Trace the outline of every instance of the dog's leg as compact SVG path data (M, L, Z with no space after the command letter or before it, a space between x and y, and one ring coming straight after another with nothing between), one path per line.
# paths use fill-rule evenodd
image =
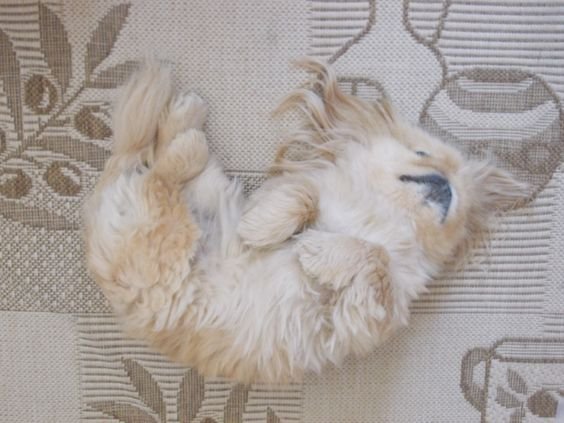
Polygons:
M305 272L311 276L318 278L320 283L331 287L335 290L339 290L349 285L356 275L373 269L377 271L385 271L388 265L388 256L384 247L350 236L314 230L309 229L298 237L298 241L295 247L300 262Z
M156 330L170 324L170 315L181 291L185 289L186 278L191 271L191 259L196 249L200 233L182 191L185 185L205 168L208 161L208 151L203 133L195 129L186 130L192 125L200 127L206 111L201 100L188 96L171 101L172 89L170 70L155 63L148 63L126 86L116 107L114 118L114 146L112 155L85 210L85 243L89 270L131 332L145 336L147 330ZM162 144L155 155L158 135ZM188 301L183 300L184 308Z
M184 184L196 176L206 166L208 150L202 132L195 130L190 130L177 136L149 170L142 174L134 171L124 174L100 194L99 209L92 216L86 242L89 268L114 308L131 333L146 336L147 331L157 331L175 324L168 319L185 287L186 280L192 269L191 260L196 250L200 231L181 192Z
M210 157L205 167L195 178L187 174L189 180L184 191L185 196L205 237L202 241L207 247L211 246L224 257L238 251L238 244L235 232L237 224L240 218L243 201L242 190L238 182L229 180L218 161L215 157ZM192 128L201 130L205 122L208 108L202 99L193 93L179 94L171 101L167 112L162 114L159 124L155 157L159 158L171 143L175 135ZM179 166L161 166L163 172L169 170L172 175L190 171L191 167L183 168ZM171 168L176 167L177 171Z
M312 183L303 178L282 176L268 180L250 199L238 227L238 232L245 244L255 247L266 247L284 242L296 233L303 229L314 220L317 214L317 203L318 197L317 190Z
M161 154L177 135L189 129L193 129L202 130L204 124L208 113L208 108L206 104L200 97L193 93L178 94L170 103L166 111L162 114L158 125L156 155L157 157Z
M319 283L322 300L329 309L332 323L332 330L328 332L328 337L325 341L329 346L328 350L333 354L329 359L337 362L351 351L360 354L370 351L378 340L378 336L383 334L386 323L390 318L393 306L392 290L389 277L389 256L384 247L356 238L344 235L311 230L306 230L299 238L295 248L300 262L306 274Z

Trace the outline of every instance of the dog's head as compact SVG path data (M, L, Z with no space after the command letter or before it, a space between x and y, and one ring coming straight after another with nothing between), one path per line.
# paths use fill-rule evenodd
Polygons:
M387 103L371 104L342 92L339 88L333 71L320 62L308 59L299 64L316 75L307 88L296 90L286 99L280 110L296 108L305 114L306 119L302 128L294 132L280 150L273 168L273 172L310 172L314 169L347 160L353 171L364 173L362 180L368 190L386 201L389 212L406 217L402 222L409 222L413 227L417 243L431 261L438 264L460 255L483 234L490 217L502 210L506 210L522 202L527 197L527 185L514 179L510 174L487 163L469 160L458 150L401 119Z

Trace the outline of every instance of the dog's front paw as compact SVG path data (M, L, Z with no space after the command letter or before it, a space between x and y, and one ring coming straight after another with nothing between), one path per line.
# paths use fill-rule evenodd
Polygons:
M298 241L294 247L303 270L308 276L317 280L321 285L328 285L333 289L337 290L350 284L354 275L350 273L348 267L339 264L344 259L341 256L341 248L336 235L313 230L309 230L300 235Z
M298 259L303 269L308 276L318 278L321 272L323 271L322 256L323 246L313 237L305 234L300 236L295 246L295 250L298 256Z
M299 236L295 248L299 262L307 275L318 280L319 283L330 286L334 291L347 287L356 279L372 281L377 284L385 277L388 268L389 258L385 248L361 239L345 235L312 230L308 230Z

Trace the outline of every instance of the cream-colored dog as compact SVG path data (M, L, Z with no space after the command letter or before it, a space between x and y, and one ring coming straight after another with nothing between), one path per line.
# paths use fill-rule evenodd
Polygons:
M467 161L459 152L400 119L387 104L370 104L339 91L333 71L312 59L301 64L316 76L307 87L291 94L282 108L296 108L305 114L304 124L282 147L273 168L273 176L248 200L244 200L239 182L228 180L216 158L210 157L202 129L207 108L196 95L173 96L170 71L156 64L149 64L126 86L115 112L113 153L85 212L86 251L89 268L129 333L144 339L161 352L208 375L220 375L243 381L281 382L300 379L304 371L320 371L326 363L338 363L349 354L367 354L396 328L408 322L409 306L445 262L458 255L482 233L489 216L523 198L526 187L507 174L486 164Z

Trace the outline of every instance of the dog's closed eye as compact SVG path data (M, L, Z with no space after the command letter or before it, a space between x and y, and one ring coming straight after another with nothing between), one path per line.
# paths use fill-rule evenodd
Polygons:
M429 157L429 154L428 153L424 151L418 150L419 151L415 151L415 155L416 154L421 157Z

